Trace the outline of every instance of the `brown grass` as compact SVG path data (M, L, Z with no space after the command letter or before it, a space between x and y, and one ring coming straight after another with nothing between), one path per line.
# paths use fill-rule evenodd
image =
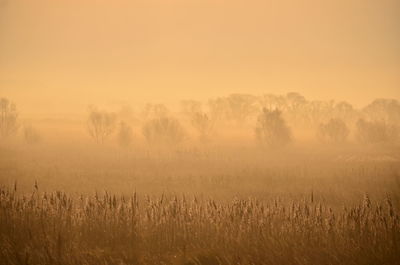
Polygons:
M40 192L37 188L29 195L18 195L15 189L1 188L0 193L0 264L194 264L330 264L398 264L400 257L400 221L398 212L389 198L380 202L372 202L367 194L360 204L333 210L309 195L301 201L285 202L275 199L263 202L253 199L241 200L237 199L227 202L218 202L211 199L170 195L164 195L156 197L140 196L135 193L131 196L117 196L106 193L92 196L74 196L61 192L48 193Z

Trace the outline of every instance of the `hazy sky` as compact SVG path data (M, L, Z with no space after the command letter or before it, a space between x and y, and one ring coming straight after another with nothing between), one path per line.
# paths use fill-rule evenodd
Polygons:
M202 99L234 93L249 93L256 94L271 93L280 94L296 91L311 99L345 99L360 106L377 97L400 98L400 0L282 0L276 1L262 0L107 0L0 0L0 96L6 96L14 100L21 110L28 112L82 112L90 103L98 105L152 101L175 102L180 99L195 98Z

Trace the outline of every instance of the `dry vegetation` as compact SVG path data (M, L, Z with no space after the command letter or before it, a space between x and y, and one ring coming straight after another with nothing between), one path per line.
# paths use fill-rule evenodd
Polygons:
M107 193L90 197L73 198L62 192L40 193L37 188L31 195L17 196L13 189L0 189L0 217L1 245L0 258L4 264L209 264L396 264L400 258L400 218L389 197L383 202L371 202L367 194L360 205L345 207L336 211L314 199L312 194L303 200L289 203L283 203L277 199L264 203L254 199L241 200L237 199L225 204L211 200L204 200L197 197L174 196L148 197L139 199L136 193L131 196L118 196Z
M372 159L383 155L363 156L366 161L356 161L362 156L352 155L341 157L336 155L319 153L314 157L303 150L302 155L293 151L271 156L255 156L253 149L250 159L245 149L239 157L221 153L202 155L195 152L160 154L143 157L129 151L103 148L83 151L78 154L62 150L62 156L56 152L31 149L29 153L19 152L13 168L10 156L1 159L2 172L6 172L5 165L9 165L8 174L1 175L5 185L0 192L0 259L2 264L238 264L397 264L400 258L399 179L399 166L396 161ZM18 179L18 184L12 185L13 179Z
M261 98L239 95L210 100L207 112L195 101L186 101L180 114L171 112L163 104L147 105L141 115L133 115L128 108L118 113L91 108L86 118L69 122L65 120L25 123L21 141L16 134L20 125L15 105L2 100L2 133L7 136L0 144L0 264L174 264L178 265L257 264L327 264L400 264L400 157L399 140L400 104L394 100L377 100L360 111L345 103L307 101L298 94L292 93L285 96L267 95ZM262 102L261 106L254 105L257 100Z

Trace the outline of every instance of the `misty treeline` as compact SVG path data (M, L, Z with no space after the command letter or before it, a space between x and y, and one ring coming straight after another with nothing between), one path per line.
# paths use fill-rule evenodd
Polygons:
M202 143L212 142L220 130L233 131L242 129L252 132L254 137L262 146L273 147L281 147L300 139L300 134L305 132L312 135L319 141L326 143L343 143L351 141L356 142L377 144L398 143L400 138L400 102L395 99L377 99L361 109L357 109L347 102L308 100L297 92L284 95L267 94L260 96L256 96L248 94L234 94L224 97L213 98L205 102L194 100L182 100L178 111L173 111L163 104L146 104L142 110L135 113L130 106L124 106L117 112L108 111L92 106L88 108L87 119L87 131L94 141L101 144L107 141L111 136L115 136L121 146L128 146L135 140L135 136L144 137L148 145L177 145L189 139L197 138ZM15 135L20 127L17 106L5 97L0 100L0 132L3 139ZM37 143L41 138L39 133L32 124L27 124L23 126L24 139L28 143Z

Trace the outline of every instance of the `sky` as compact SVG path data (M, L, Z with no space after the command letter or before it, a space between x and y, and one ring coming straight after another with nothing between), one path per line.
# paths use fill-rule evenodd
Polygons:
M376 98L400 98L400 0L338 0L332 1L310 0L229 0L114 0L0 0L0 96L7 97L16 102L21 111L27 113L84 113L88 105L111 106L121 104L139 105L145 102L164 102L173 104L183 99L196 99L203 100L232 93L246 93L258 95L267 93L280 94L296 91L310 99L325 99L346 100L359 107L364 105Z

